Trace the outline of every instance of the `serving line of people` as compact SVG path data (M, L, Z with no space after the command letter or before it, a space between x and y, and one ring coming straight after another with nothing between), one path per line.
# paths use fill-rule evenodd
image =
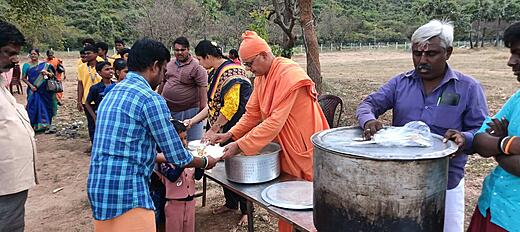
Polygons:
M428 124L433 132L456 142L460 149L450 160L444 231L462 231L464 223L464 168L468 155L475 151L485 157L493 157L499 164L484 181L482 193L470 224L469 231L519 231L518 213L520 209L520 141L517 137L519 125L515 119L519 115L517 94L513 95L495 117L486 119L488 112L484 91L478 81L453 69L447 62L453 51L453 28L449 23L433 20L415 30L412 39L412 59L415 68L391 79L377 91L369 95L358 107L356 115L367 139L384 126L376 119L391 108L393 112L392 126L401 126L410 121L419 120ZM154 91L160 85L168 86L163 77L170 71L170 53L162 43L149 39L141 39L134 43L128 55L128 73L125 79L113 86L100 102L95 113L95 128L87 191L94 218L95 231L156 231L154 207L149 190L150 177L156 164L168 162L177 167L209 169L215 166L217 160L210 156L194 156L186 150L170 120L175 111L165 98ZM274 56L268 44L253 31L246 31L239 49L242 65L256 75L253 90L244 75L243 67L225 58L218 46L210 41L201 41L195 49L198 62L205 68L213 68L206 83L202 80L191 93L201 97L186 105L185 110L199 107L182 119L190 127L208 117L209 127L202 140L225 145L223 160L238 154L253 155L270 142L275 141L281 145L281 171L309 181L313 178L313 148L310 135L329 128L317 100L317 93L313 82L299 65L291 60ZM28 188L35 184L34 158L35 154L34 137L25 113L20 113L12 95L2 86L0 119L1 133L9 130L9 134L0 136L0 145L8 150L1 155L4 162L0 163L1 204L7 206L0 209L0 230L23 231L23 211ZM2 72L13 65L24 41L23 35L13 26L1 21L0 30L5 36L0 43L0 67ZM510 48L511 57L508 63L520 80L520 23L514 23L504 33L505 45ZM176 61L171 67L179 69L191 56L184 41L175 44L178 59L184 56L189 58ZM292 231L290 224L280 220L279 231ZM78 99L87 98L79 94L84 91L78 91ZM100 72L109 65L100 65ZM209 91L199 92L207 86ZM19 164L23 157L24 165Z

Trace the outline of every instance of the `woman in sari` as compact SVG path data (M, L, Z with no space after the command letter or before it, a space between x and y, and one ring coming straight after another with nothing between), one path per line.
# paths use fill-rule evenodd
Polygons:
M46 62L39 62L39 49L30 49L30 62L23 65L22 70L22 80L28 85L27 92L27 111L33 128L35 132L39 132L44 131L50 128L52 122L52 118L56 115L57 109L57 102L56 93L47 91L47 79L54 76L54 68Z
M208 118L209 128L203 136L202 141L211 141L213 136L217 133L224 133L230 130L238 121L245 112L245 107L252 92L252 84L246 76L246 71L241 65L237 64L223 55L222 50L217 44L208 40L202 40L195 48L195 53L200 65L211 71L208 76L208 105L200 112L191 119L185 120L184 123L190 126ZM237 209L240 204L240 208L242 215L239 224L242 225L247 224L246 199L241 197L227 189L223 188L226 201L225 205L213 211L214 215ZM232 141L229 140L220 145L225 145Z

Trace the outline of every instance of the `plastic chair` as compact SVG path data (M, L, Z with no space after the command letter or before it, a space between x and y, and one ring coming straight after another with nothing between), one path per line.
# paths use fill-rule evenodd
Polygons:
M321 95L318 97L318 101L324 113L330 128L334 128L338 126L341 119L341 117L343 110L343 103L342 99L337 96L333 95ZM335 115L338 105L340 106L339 113L336 123L334 125L334 121Z

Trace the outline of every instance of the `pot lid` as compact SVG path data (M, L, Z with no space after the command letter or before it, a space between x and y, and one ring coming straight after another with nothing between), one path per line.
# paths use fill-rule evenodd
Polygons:
M362 137L362 130L358 127L341 127L318 132L312 136L312 141L315 147L315 148L348 156L353 156L363 158L381 160L411 160L432 159L445 157L454 153L458 150L458 146L454 142L450 141L446 143L443 142L443 137L432 133L433 142L433 146L429 147L390 147L377 144L366 144L354 146L351 145L356 138Z
M270 204L281 208L302 210L303 209L313 209L313 182L305 181L285 181L287 182L282 182L271 185L264 189L261 194L263 200Z

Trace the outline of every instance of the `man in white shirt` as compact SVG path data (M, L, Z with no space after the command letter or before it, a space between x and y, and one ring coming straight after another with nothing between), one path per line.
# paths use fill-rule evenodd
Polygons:
M0 77L0 146L1 150L0 155L0 231L20 232L24 230L24 224L25 204L28 193L28 189L37 183L36 179L35 164L36 146L34 136L34 132L32 128L26 111L22 104L17 104L15 99L4 86L5 79ZM25 43L24 37L16 27L4 21L0 20L0 73L5 72L13 67L21 48Z

